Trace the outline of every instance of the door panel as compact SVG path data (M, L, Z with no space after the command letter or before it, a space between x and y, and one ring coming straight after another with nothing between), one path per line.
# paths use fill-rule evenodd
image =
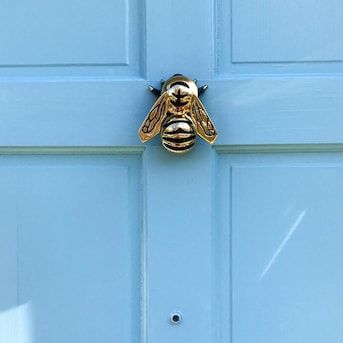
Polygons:
M50 1L48 6L42 0L30 0L32 1L19 3L6 1L3 5L0 17L0 43L1 47L0 66L2 75L37 76L47 77L48 75L61 76L86 76L97 75L117 77L122 76L138 76L141 70L142 39L143 23L141 19L142 6L138 0L105 0L100 4L94 0L82 1Z
M232 74L277 74L300 73L335 73L342 72L343 45L340 38L343 28L340 15L342 8L342 4L339 0L321 1L314 3L309 0L303 0L291 3L283 0L266 2L259 0L216 0L216 44L218 56L217 61L217 74L228 76Z
M10 274L2 288L2 319L6 324L0 334L1 341L8 342L5 337L12 338L26 326L30 329L30 337L24 337L24 342L79 342L116 341L119 336L122 341L138 342L140 337L140 249L141 168L139 155L97 156L26 156L0 157L1 190L1 207L5 213L1 218L1 240L7 237L11 249L4 257L3 273L9 273L8 266L14 275ZM22 322L15 319L24 311L25 315ZM13 318L12 311L17 312Z
M219 317L223 316L221 329L224 336L228 339L230 331L233 342L321 342L340 342L343 334L340 323L343 301L342 293L343 279L341 268L343 236L340 229L343 218L342 205L343 189L342 154L280 154L232 155L223 153L218 155L217 202L220 222L216 236L216 245L220 251L217 256L220 260L219 265L230 280L223 283L217 279L218 291L224 299Z
M259 0L231 0L232 12L231 20L232 24L232 63L270 63L274 62L288 63L332 61L339 62L343 57L343 45L339 35L343 28L340 15L342 3L336 0L326 1L319 1L314 5L312 1L306 0L295 3L284 1L271 2L265 3ZM304 25L304 18L306 14L306 25Z
M121 1L51 1L47 4L37 0L26 3L4 2L0 16L0 45L5 49L0 58L0 273L0 341L15 343L176 342L288 342L340 342L343 335L338 325L341 314L340 232L341 168L343 145L343 96L339 13L342 5L336 0L313 3L303 0L295 5L284 1L263 3L257 0ZM142 146L136 132L156 98L147 91L147 84L159 87L161 78L166 79L176 73L182 73L210 86L202 100L220 133L214 148L199 139L196 147L188 155L176 156L164 151L158 138ZM182 323L173 326L169 317L174 311L182 314Z

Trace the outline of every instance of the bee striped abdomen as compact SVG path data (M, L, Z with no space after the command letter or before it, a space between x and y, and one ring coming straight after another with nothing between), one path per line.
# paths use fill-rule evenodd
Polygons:
M166 121L162 127L161 138L163 146L168 150L173 152L180 153L186 152L190 150L193 146L195 142L196 137L194 129L192 122L185 118L173 117Z

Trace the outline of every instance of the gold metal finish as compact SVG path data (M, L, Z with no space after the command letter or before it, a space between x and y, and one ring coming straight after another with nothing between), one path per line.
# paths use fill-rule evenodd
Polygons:
M199 98L199 94L203 93L208 88L205 86L198 88L196 84L196 80L192 80L182 75L176 74L165 82L163 82L161 91L149 86L150 91L159 96L157 100L146 117L138 132L140 138L143 143L148 141L160 133L163 146L168 150L175 153L184 153L189 151L195 144L196 134L212 145L217 137L217 132L207 112Z

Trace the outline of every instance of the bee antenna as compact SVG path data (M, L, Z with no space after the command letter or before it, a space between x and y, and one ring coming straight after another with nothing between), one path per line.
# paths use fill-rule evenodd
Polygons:
M208 85L204 85L204 86L198 88L198 90L199 96L203 94L208 88Z
M157 97L159 97L161 94L161 90L159 90L150 85L148 87L149 91L155 95Z

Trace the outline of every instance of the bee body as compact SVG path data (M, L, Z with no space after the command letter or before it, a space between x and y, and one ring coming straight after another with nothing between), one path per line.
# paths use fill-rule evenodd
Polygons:
M139 136L142 142L147 142L160 133L162 144L167 150L176 153L180 153L189 152L195 143L196 135L198 135L211 145L217 137L217 132L203 105L199 99L199 90L194 81L177 73L164 83L161 91L152 88L154 92L160 94L157 100L146 117L139 130ZM200 88L204 91L207 87Z
M187 118L172 116L166 120L162 127L161 133L161 137L162 145L168 150L175 153L181 153L188 152L194 145L196 137L194 126L192 122Z

